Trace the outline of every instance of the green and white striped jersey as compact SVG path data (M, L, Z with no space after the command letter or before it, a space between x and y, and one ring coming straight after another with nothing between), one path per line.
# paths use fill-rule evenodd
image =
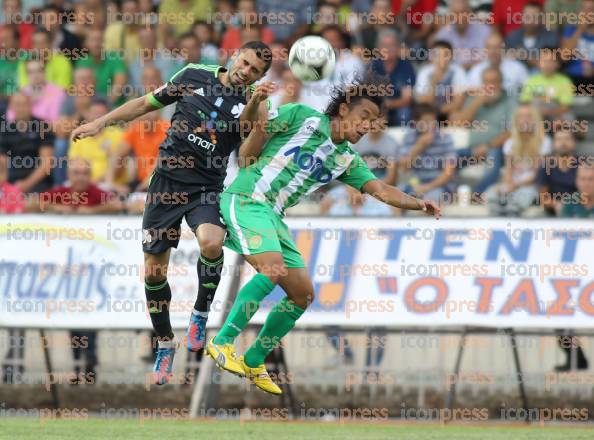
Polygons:
M308 106L300 104L285 104L276 111L270 113L268 130L272 135L267 141L257 162L248 167L242 168L231 185L227 188L226 192L250 197L256 200L269 203L277 214L283 216L286 209L297 204L303 197L332 180L337 179L359 190L369 181L376 179L358 153L353 150L346 141L336 145L331 141L330 118Z

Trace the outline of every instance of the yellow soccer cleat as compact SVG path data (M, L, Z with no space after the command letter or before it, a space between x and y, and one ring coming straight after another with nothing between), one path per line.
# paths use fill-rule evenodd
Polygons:
M244 356L241 356L239 361L245 372L245 376L250 379L250 381L263 391L273 394L278 395L282 394L282 391L279 386L274 383L270 377L264 365L263 364L255 368L252 368L247 365L244 360Z
M233 344L214 344L214 337L209 340L206 349L207 353L214 359L217 366L231 373L245 378L245 370L237 359L235 348Z

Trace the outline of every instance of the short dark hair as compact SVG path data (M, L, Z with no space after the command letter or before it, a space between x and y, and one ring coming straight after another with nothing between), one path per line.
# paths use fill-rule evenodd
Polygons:
M453 52L453 48L451 44L447 41L443 40L437 40L433 43L432 48L432 49L439 48L443 48L447 49L451 52Z
M523 8L524 9L527 7L531 7L536 8L540 10L544 9L543 8L542 4L536 1L530 1L526 3Z
M44 34L51 42L51 33L45 29L41 27L36 27L32 33L32 35L37 34Z
M178 41L181 42L181 40L185 39L190 38L197 40L199 39L193 34L193 33L189 31L179 36Z
M388 83L386 78L377 74L371 70L367 70L363 75L357 75L350 84L340 84L333 87L330 93L331 99L324 112L327 116L334 117L338 116L340 105L344 103L351 105L366 99L377 105L382 113L384 108L384 92L382 92L382 86L386 87Z
M94 96L91 101L90 106L99 105L103 106L108 110L110 109L110 105L108 101L104 98L100 96Z
M240 51L247 49L254 50L258 58L259 58L265 62L265 72L270 68L272 61L272 51L268 45L260 41L250 41L241 46Z
M422 116L427 114L431 114L437 117L438 113L438 112L437 108L430 104L416 104L414 107L413 113L413 117L415 120L419 120Z
M343 41L345 47L349 48L351 45L351 39L350 35L345 32L344 31L340 26L333 24L329 24L322 28L319 32L319 36L321 36L326 32L330 31L330 32L334 31L338 33Z

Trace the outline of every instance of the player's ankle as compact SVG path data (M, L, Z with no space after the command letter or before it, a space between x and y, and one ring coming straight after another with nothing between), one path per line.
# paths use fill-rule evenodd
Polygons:
M231 344L234 342L234 338L231 337L218 334L214 337L213 342L214 344L219 345Z

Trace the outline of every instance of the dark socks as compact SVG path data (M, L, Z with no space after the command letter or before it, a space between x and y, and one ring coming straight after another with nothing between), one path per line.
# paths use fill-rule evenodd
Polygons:
M150 283L145 280L145 292L147 301L147 305L153 328L157 336L160 341L171 341L174 337L169 316L169 307L172 295L167 279L166 280L153 284Z
M194 310L200 312L207 313L213 300L217 287L220 281L224 258L224 254L222 252L221 255L214 259L210 259L200 254L197 264L197 269L199 280L199 286L197 299L194 306Z

